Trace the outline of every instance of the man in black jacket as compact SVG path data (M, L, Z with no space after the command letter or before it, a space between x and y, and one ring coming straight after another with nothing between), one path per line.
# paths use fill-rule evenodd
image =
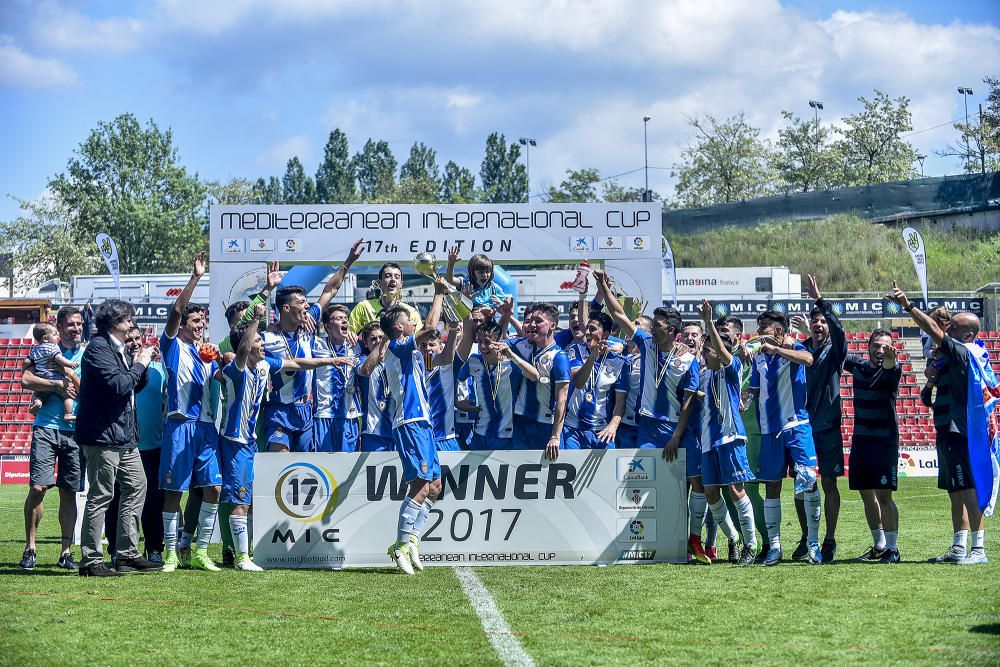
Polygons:
M142 557L138 551L137 517L145 499L146 479L137 446L138 432L134 407L134 394L144 386L153 352L152 348L142 349L131 362L123 347L126 334L132 326L133 310L130 304L119 300L107 300L98 307L95 317L97 331L83 355L81 385L76 432L77 441L84 449L89 487L84 513L81 544L80 576L114 576L129 571L154 571L162 568ZM107 510L117 481L121 495L116 550L118 556L116 573L105 567L101 542Z

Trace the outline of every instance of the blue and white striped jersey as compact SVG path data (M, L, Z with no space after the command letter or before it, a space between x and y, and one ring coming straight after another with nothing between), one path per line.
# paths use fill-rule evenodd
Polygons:
M324 366L314 370L314 416L318 418L330 418L355 419L362 415L356 372L358 360L354 347L346 344L336 345L327 339L316 337L313 341L312 353L315 358L345 357L354 360L354 366Z
M253 367L246 367L240 371L234 359L222 369L222 373L229 381L225 383L226 399L226 412L221 435L240 444L249 444L255 437L256 423L270 374L281 369L282 361L266 357Z
M628 365L628 391L626 399L626 408L623 417L622 423L633 426L637 426L642 394L643 381L642 368L639 354L631 354L626 357Z
M456 381L456 401L464 401L468 402L472 405L478 405L478 401L472 380L470 378L463 381ZM472 412L467 412L456 409L455 418L456 424L474 424L476 420L476 413ZM456 359L456 377L464 364Z
M620 400L625 400L628 388L629 368L626 359L622 356L609 351L604 357L596 360L585 387L581 389L571 382L569 397L567 401L566 425L582 430L599 431L605 427L613 413L615 394L620 393ZM582 367L584 362L575 358L571 363L571 375L573 369Z
M740 413L740 401L742 362L734 355L731 364L724 368L715 371L709 370L702 374L702 387L703 399L700 414L699 438L703 452L709 452L712 448L738 440L746 440L746 434Z
M633 340L638 347L639 364L642 377L640 415L663 421L678 422L685 391L697 392L699 387L699 369L697 359L691 353L676 354L676 348L672 348L669 354L662 353L656 346L651 335L641 329L636 331Z
M395 407L393 421L394 428L406 423L421 421L431 424L430 409L427 394L423 356L416 345L415 338L412 334L400 341L390 341L385 360L386 375L390 392L393 398Z
M386 438L391 438L395 405L388 389L385 366L383 362L377 366L368 377L358 375L362 411L364 416L363 433L380 436ZM358 367L366 361L368 355L364 355L358 358Z
M433 367L427 371L426 382L429 403L431 410L431 419L435 439L440 440L455 437L455 400L456 390L454 361L443 366Z
M460 371L458 377L459 381L471 380L480 408L476 420L474 430L479 435L494 438L511 438L513 433L514 402L522 382L522 374L517 365L508 360L502 360L495 366L489 365L481 354L472 354Z
M807 399L806 367L789 361L778 355L769 355L759 352L753 357L753 367L749 388L760 390L756 404L761 434L773 434L808 422ZM802 351L807 349L797 341L794 346L795 350Z
M531 420L549 424L553 423L556 404L556 385L570 382L569 363L566 355L554 342L540 351L523 337L506 339L513 352L536 367L540 375L539 382L524 379L521 384L515 405L514 413Z
M217 361L205 362L200 358L197 345L193 343L186 343L176 337L170 338L165 333L160 336L159 347L163 366L167 374L165 389L167 400L167 416L182 415L188 419L210 422L214 421L210 397L210 382L218 367Z
M270 399L273 403L290 404L308 400L312 392L314 371L272 371ZM313 358L312 345L313 335L300 330L291 334L267 331L262 334L266 356L279 360Z

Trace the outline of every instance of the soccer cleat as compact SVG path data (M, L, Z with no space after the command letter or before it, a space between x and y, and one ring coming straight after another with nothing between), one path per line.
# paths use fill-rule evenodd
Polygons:
M930 562L942 564L949 563L958 563L964 560L966 556L966 551L964 547L953 544L944 554L930 560Z
M808 557L809 553L806 537L802 537L792 555L792 561L803 561Z
M237 561L235 552L227 547L223 551L222 566L227 568L231 568L235 567L236 559Z
M812 565L817 565L824 562L823 556L819 544L815 543L808 545L808 549L806 561Z
M193 569L198 569L213 572L217 572L221 570L208 555L207 549L194 549L191 554L189 567Z
M71 552L68 552L61 555L57 563L57 567L73 571L79 570L79 566L75 561Z
M820 550L823 563L832 563L835 557L837 549L836 540L824 540Z
M956 564L963 565L979 565L989 563L984 549L973 548L968 555Z
M409 553L409 546L400 542L396 542L389 547L387 551L389 557L402 572L409 575L413 575L414 573Z
M873 545L868 550L858 557L858 560L862 562L878 562L886 553L886 548L879 548Z
M728 541L728 562L731 564L738 564L741 555L742 539Z
M248 554L240 554L235 559L233 567L239 571L254 572L263 572L264 570L253 562Z
M744 545L735 564L742 566L747 566L752 564L755 562L756 556L755 549L749 546Z
M166 556L163 560L163 572L173 572L177 570L180 564L178 555L176 551L171 550L166 552Z
M783 553L781 547L770 547L766 553L763 563L764 566L773 566L778 564L782 561Z
M419 538L411 534L409 537L409 545L408 543L410 561L415 572L416 571L424 571L424 566L420 560L419 551Z
M883 564L896 563L900 562L901 558L899 551L895 549L888 548L882 552L883 554L876 562Z
M31 571L35 569L37 558L35 549L26 548L23 553L20 563L20 567L24 570Z
M710 561L714 562L718 560L718 555L717 548L713 545L711 546L706 546L704 550L706 555L710 560Z
M705 552L702 546L701 537L697 535L690 535L688 542L688 551L689 561L692 561L703 564L710 565L712 561Z
M189 547L180 547L177 552L180 568L191 568L192 549Z

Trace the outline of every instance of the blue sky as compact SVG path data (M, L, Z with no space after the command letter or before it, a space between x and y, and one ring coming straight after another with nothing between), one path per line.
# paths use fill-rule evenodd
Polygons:
M823 101L828 122L858 110L857 95L870 96L875 88L911 98L915 132L910 139L927 157L926 174L958 173L958 161L934 156L955 134L947 123L964 115L957 85L975 89L970 108L983 99L983 75L1000 75L1000 2L930 2L663 0L646 2L485 0L479 2L306 0L156 0L147 3L7 0L0 4L0 146L0 192L28 199L43 195L48 177L62 170L71 154L98 122L128 111L172 129L182 164L205 179L282 175L286 161L294 154L314 173L330 130L342 127L356 152L368 137L388 140L401 163L414 140L436 148L440 165L451 159L478 172L487 133L534 137L539 145L531 151L531 192L559 183L567 168L595 167L606 177L643 167L643 114L649 116L650 187L665 195L672 191L668 170L690 139L685 118L708 112L724 117L744 110L767 137L775 137L784 108L808 117L810 98ZM16 203L3 197L0 219L16 215ZM623 184L642 185L642 170L620 177Z

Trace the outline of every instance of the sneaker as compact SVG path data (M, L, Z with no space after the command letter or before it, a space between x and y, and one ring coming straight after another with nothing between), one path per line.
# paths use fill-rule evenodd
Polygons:
M886 548L879 548L873 544L865 553L858 557L858 560L862 562L878 562L886 553Z
M808 544L808 549L806 561L810 564L815 565L820 564L824 562L824 558L819 545L820 544L814 543L809 545Z
M714 562L718 560L718 554L716 546L712 545L713 546L706 546L704 550L706 555L710 560L710 561Z
M190 547L181 547L177 550L177 554L179 561L179 566L182 568L191 568L192 550Z
M30 571L35 569L37 558L35 549L25 548L20 562L20 566L23 570Z
M221 570L208 555L207 549L194 549L191 553L189 565L192 569L198 569L213 572L217 572Z
M141 556L137 556L133 558L118 558L116 562L115 569L119 572L147 572L162 571L163 565L155 563Z
M409 575L413 575L414 573L409 553L410 549L408 545L401 542L396 542L388 548L387 553L390 558L401 571Z
M965 558L958 562L959 565L973 565L988 564L988 559L985 550L976 548L978 549L972 549Z
M820 551L822 558L822 562L827 563L831 563L835 557L837 549L836 540L824 540L820 549Z
M773 566L778 564L782 561L783 553L781 547L770 547L767 551L763 563L764 566Z
M178 555L176 551L170 550L172 551L167 551L166 556L163 560L163 565L162 572L173 572L177 570L180 565Z
M731 564L738 564L742 551L742 539L734 540L730 540L728 543L728 562Z
M251 572L263 572L264 570L253 562L248 554L240 554L238 558L234 556L234 568L240 571Z
M754 548L744 545L735 564L742 566L747 566L754 563L757 555Z
M162 566L164 565L164 561L161 552L146 552L146 559L155 564Z
M701 537L697 535L690 535L688 542L688 551L689 561L710 565L712 561L705 552L702 546Z
M965 548L954 544L943 554L929 561L933 563L958 563L964 560L966 556L966 552Z
M420 560L419 551L419 538L413 535L409 535L409 558L414 571L424 571L424 566Z
M117 572L107 568L107 567L103 561L87 567L81 567L79 570L79 576L113 577L125 576L121 572Z
M73 571L79 570L79 566L74 560L72 552L68 552L61 555L57 563L57 567Z
M792 555L792 561L803 561L808 557L809 553L806 537L802 537Z
M225 548L223 551L222 566L227 568L231 568L235 567L236 560L236 555L233 549Z
M898 549L887 548L887 549L883 551L883 555L876 562L883 564L900 562L901 557Z

